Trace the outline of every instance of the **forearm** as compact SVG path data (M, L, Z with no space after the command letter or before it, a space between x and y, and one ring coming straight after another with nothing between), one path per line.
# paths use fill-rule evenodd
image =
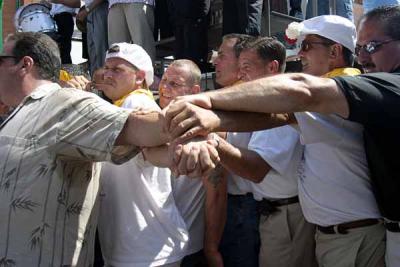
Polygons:
M264 178L266 174L270 171L271 167L259 154L253 151L243 148L235 147L226 141L219 137L219 145L217 150L220 157L221 163L227 170L241 177L257 183L261 182Z
M235 112L231 111L227 112L221 111L215 111L220 118L220 122L219 126L214 131L229 132L244 132L255 131L277 127L292 123L292 117L288 114L271 114L267 113L245 112Z
M161 145L166 143L170 140L168 136L164 130L164 117L158 112L154 112L142 115L135 114L135 112L132 112L126 122L124 127L116 141L116 145L134 145L142 147L152 147Z
M222 172L219 183L215 185L208 177L203 177L203 185L206 191L205 208L205 227L204 246L205 254L211 254L218 251L219 244L222 237L226 219L227 191L227 187L226 172Z
M268 113L291 113L301 111L314 111L324 113L340 113L346 104L346 100L334 81L330 79L316 77L304 74L282 74L245 83L219 90L206 93L210 99L212 109L229 110Z

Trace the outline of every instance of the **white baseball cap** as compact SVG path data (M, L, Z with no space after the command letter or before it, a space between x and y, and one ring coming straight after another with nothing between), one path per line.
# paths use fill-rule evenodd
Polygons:
M356 29L354 23L348 19L340 16L334 15L321 15L301 22L302 26L299 32L298 42L301 43L304 39L306 35L313 34L319 35L342 45L347 48L354 53L356 44Z
M113 58L120 58L125 60L135 66L136 68L145 72L145 81L149 87L153 82L154 71L151 59L147 52L140 46L135 44L123 43L115 43L111 45L106 54L106 59Z

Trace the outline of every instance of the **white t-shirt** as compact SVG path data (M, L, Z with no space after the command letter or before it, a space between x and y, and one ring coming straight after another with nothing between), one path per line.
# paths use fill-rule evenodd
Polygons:
M304 157L299 168L299 196L304 215L309 222L325 226L369 218L381 218L373 193L363 143L363 127L359 124L345 120L335 115L324 115L316 113L304 112L295 114L301 133L301 142L305 144Z
M254 183L246 179L244 179L239 176L232 173L229 173L227 181L227 190L229 194L238 195L244 195L248 193L252 192L252 185ZM253 132L228 132L226 141L236 147L247 148Z
M253 183L252 186L254 197L257 200L264 198L272 200L275 199L289 198L298 195L297 175L297 171L303 152L303 147L300 143L298 131L289 126L284 126L268 130L253 132L249 145L249 149L258 153L272 168L267 174L261 183Z
M141 154L123 165L115 165L105 162L102 167L100 186L100 199L99 234L104 259L106 264L122 267L135 266L135 267L156 266L181 260L186 254L186 247L188 240L188 234L185 223L176 207L172 191L170 172L167 168L158 168L145 161ZM135 103L134 97L140 99L141 107L157 107L154 101L140 95L130 95L122 105L127 109L127 103ZM133 104L130 108L137 108Z
M189 255L199 251L203 248L205 221L204 211L205 197L205 190L203 186L201 178L192 179L185 176L180 176L177 178L172 178L172 188L175 201L177 207L180 212L182 217L186 224L189 234L189 242L187 248L187 255Z

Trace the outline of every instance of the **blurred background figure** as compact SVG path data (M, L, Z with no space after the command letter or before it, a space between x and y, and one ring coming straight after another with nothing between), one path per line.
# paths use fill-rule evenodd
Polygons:
M57 42L59 46L60 50L62 64L72 64L71 54L71 47L72 37L74 29L74 22L73 17L76 12L76 8L80 8L80 0L53 0L49 1L42 1L51 5L51 9L50 13L53 17L57 25L57 31L58 35Z
M202 71L205 71L207 62L208 50L208 40L207 33L210 16L210 0L193 0L189 1L185 0L167 0L168 2L169 11L173 26L173 30L175 37L175 42L174 59L189 59L195 62L199 66Z
M261 27L261 20L263 1L261 0L223 0L223 35L231 33L235 33L246 34L254 36L260 35Z
M133 43L141 46L150 56L154 63L156 53L155 50L155 41L153 37L154 21L154 10L155 0L109 0L108 29L108 44L118 43L122 42Z
M94 71L100 68L104 65L105 56L108 46L107 18L108 14L108 0L86 0L84 8L81 8L76 18L80 23L86 23L87 45L87 51L89 59L89 65L90 75L93 75Z

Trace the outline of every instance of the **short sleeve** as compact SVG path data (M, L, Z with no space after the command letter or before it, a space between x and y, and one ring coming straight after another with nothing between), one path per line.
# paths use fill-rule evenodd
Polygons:
M376 126L387 126L389 121L400 120L400 110L398 106L400 102L400 75L396 73L375 73L373 74L362 75L351 77L335 77L334 79L337 84L344 94L348 102L350 111L349 117L348 119L367 125Z
M82 92L76 90L68 93L67 89L61 89L55 94L51 96L53 105L57 105L53 109L57 109L55 121L57 130L55 143L53 148L58 155L82 160L95 161L105 161L113 159L123 155L127 160L138 153L138 149L134 147L126 147L115 150L114 143L122 130L131 111L122 109L112 105L93 94ZM119 155L113 155L114 151L124 151Z

